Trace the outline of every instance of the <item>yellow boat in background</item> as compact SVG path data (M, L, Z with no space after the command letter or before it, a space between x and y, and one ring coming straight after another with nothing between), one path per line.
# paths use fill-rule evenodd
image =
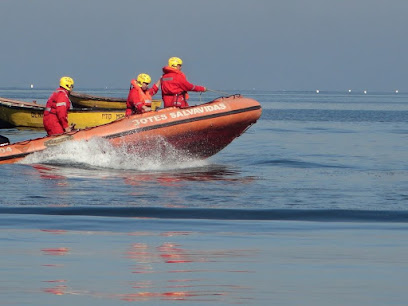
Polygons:
M71 102L74 107L84 108L91 108L114 109L126 109L126 103L127 99L122 98L99 96L81 93L75 92L70 92L69 98ZM162 106L161 105L161 100L152 100L152 103L151 107L153 111Z
M43 114L45 106L40 104L3 98L0 97L0 122L2 121L10 126L15 127L43 128ZM125 109L102 109L82 108L80 109L71 109L68 113L68 118L69 124L75 124L75 128L80 129L102 125L123 118L125 115Z

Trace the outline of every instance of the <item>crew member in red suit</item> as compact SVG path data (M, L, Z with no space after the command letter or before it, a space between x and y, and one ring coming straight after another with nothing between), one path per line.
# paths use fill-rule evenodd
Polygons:
M163 67L163 74L161 80L161 86L162 96L165 108L174 106L179 107L185 107L189 106L187 102L188 98L188 91L205 92L207 89L203 86L195 85L187 81L185 74L181 71L182 67L182 60L177 57L171 57L168 61L168 66Z
M44 127L48 135L61 134L65 132L70 132L72 128L68 123L68 111L70 108L71 103L69 99L69 93L74 87L74 80L70 77L65 76L60 79L60 87L56 91L52 93L47 102L46 107L44 112L43 121Z
M132 79L127 101L126 115L127 117L133 114L140 114L151 110L152 97L158 92L160 84L160 79L149 89L148 87L151 81L151 78L148 74L142 73L138 75L137 79Z

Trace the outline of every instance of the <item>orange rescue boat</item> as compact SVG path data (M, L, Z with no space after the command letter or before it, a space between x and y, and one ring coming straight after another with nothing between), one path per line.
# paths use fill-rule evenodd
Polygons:
M238 95L227 97L222 97L210 102L185 108L172 107L142 114L138 114L103 125L73 132L24 141L8 145L0 146L0 164L17 162L32 153L41 151L68 141L88 140L95 137L107 139L114 146L126 146L128 151L142 151L148 153L153 145L157 151L156 140L164 140L175 148L184 152L188 155L199 158L207 158L219 152L260 118L262 111L261 105L255 100Z

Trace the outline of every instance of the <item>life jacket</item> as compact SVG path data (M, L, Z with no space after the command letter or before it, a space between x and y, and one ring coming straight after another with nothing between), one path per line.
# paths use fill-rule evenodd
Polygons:
M131 84L134 88L137 88L139 95L140 100L144 102L144 105L151 107L152 98L149 92L149 90L146 90L146 92L143 91L141 87L140 87L135 79L132 79Z
M58 96L60 92L64 93L69 100L67 92L63 89L59 88L54 92L53 93L47 101L46 106L44 113L45 115L48 113L56 115L57 113L56 108L59 106L66 105L66 102L61 102L57 103L57 96Z

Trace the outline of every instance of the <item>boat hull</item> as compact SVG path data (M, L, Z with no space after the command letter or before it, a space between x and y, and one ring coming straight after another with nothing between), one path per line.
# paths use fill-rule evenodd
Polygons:
M165 155L168 145L161 146L164 142L174 148L182 151L186 155L198 158L207 158L220 151L258 120L262 112L260 104L255 100L238 96L217 99L208 103L183 109L172 107L139 115L135 115L105 125L60 135L41 138L0 147L0 163L12 163L20 160L31 153L38 152L67 141L88 140L94 137L100 137L106 139L114 146L125 146L131 152L143 152L147 154L152 151L162 150Z
M21 101L0 98L0 121L11 127L20 127L43 128L43 114L45 107L38 104ZM75 124L75 128L82 129L89 127L93 127L112 122L125 116L125 111L117 109L73 109L68 111L68 120L69 124Z

